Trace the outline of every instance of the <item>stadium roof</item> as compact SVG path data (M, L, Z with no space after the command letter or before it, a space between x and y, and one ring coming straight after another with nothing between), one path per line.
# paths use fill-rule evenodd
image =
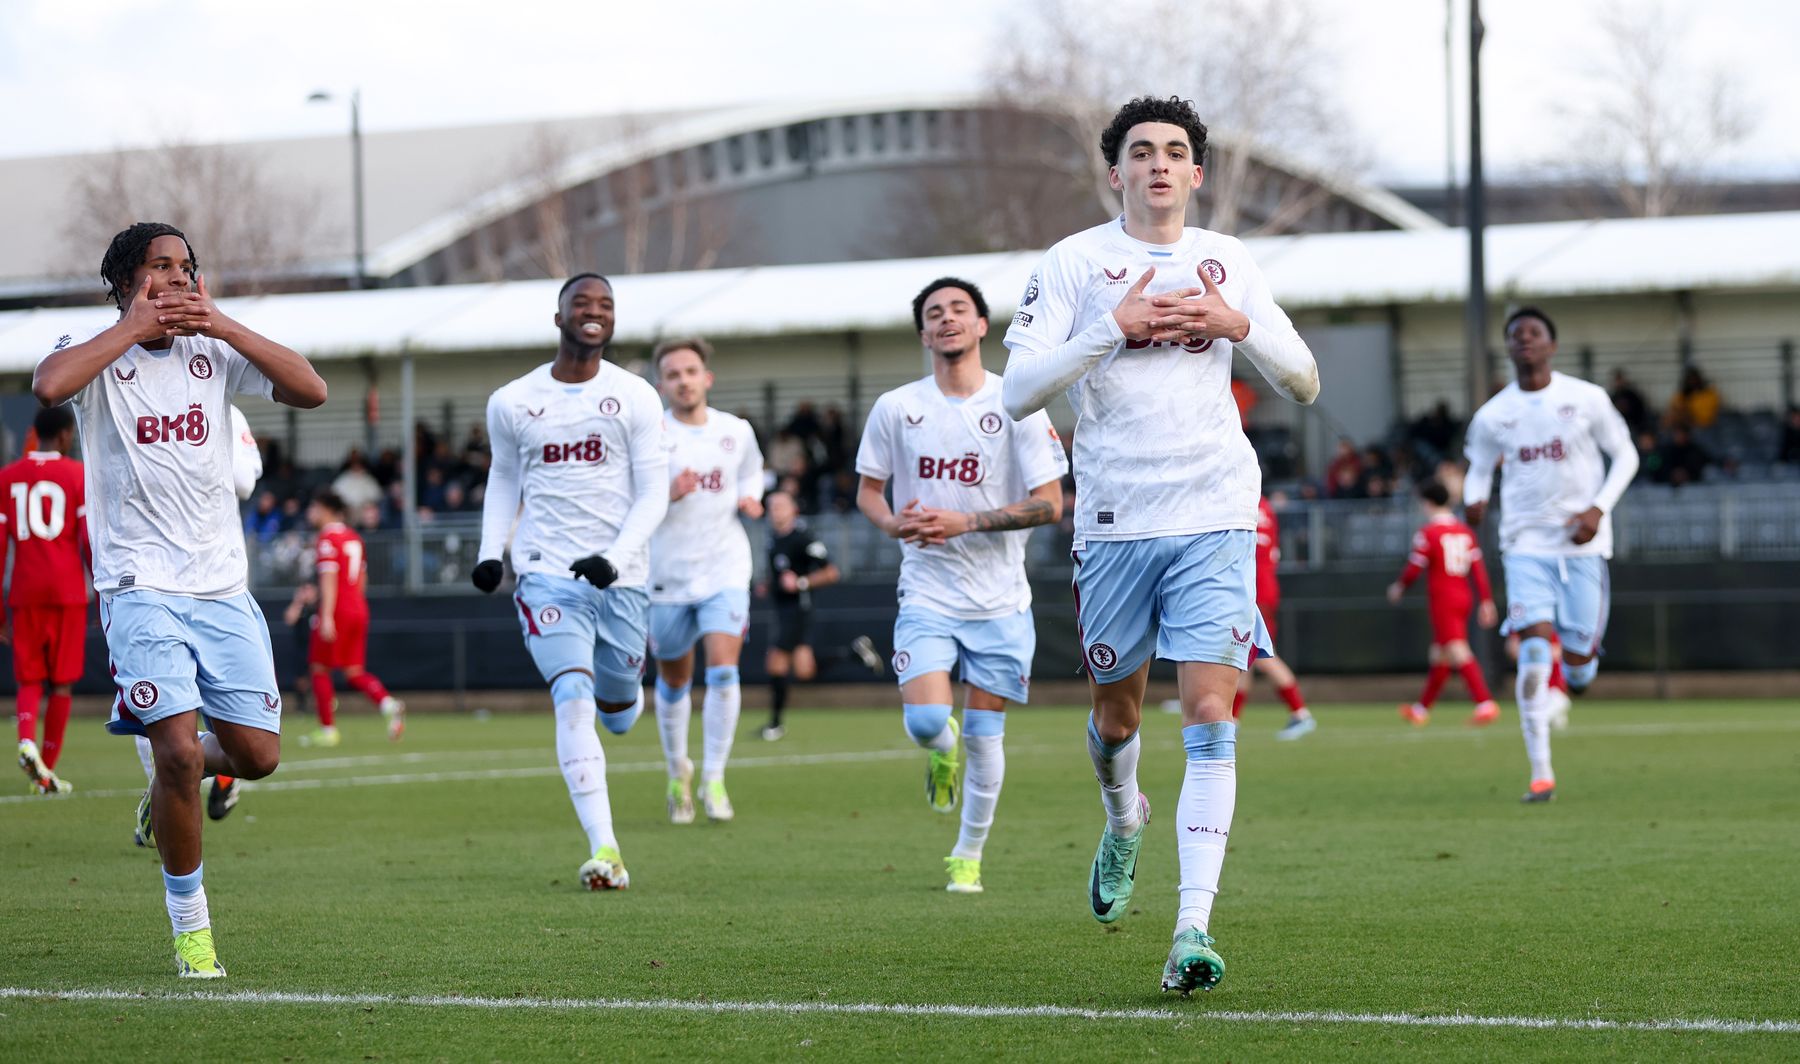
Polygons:
M734 269L617 277L614 284L622 311L616 340L643 344L674 333L698 333L719 339L911 328L910 297L921 282L943 275L963 276L985 288L996 322L1010 316L1041 251L921 259ZM1781 291L1800 288L1800 212L1507 225L1488 230L1488 270L1494 299L1546 299L1704 290ZM550 348L557 279L470 285L262 296L223 301L226 313L316 359ZM1290 311L1334 307L1460 303L1465 293L1466 234L1459 230L1348 232L1248 240L1278 300ZM27 372L62 336L102 327L115 317L109 306L0 312L0 372Z

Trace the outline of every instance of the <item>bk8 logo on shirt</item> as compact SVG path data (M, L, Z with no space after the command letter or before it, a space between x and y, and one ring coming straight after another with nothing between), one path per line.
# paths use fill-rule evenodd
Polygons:
M723 470L718 467L708 472L696 474L696 489L715 493L722 492L724 488Z
M542 459L545 464L564 462L584 462L593 464L604 463L606 455L605 441L599 435L591 435L584 439L569 443L550 442L543 445Z
M984 476L979 453L970 451L960 457L940 458L929 456L920 456L918 463L918 477L922 480L939 479L954 480L967 485L981 484Z
M137 443L142 444L152 444L172 441L183 442L196 446L203 444L209 436L209 426L203 407L199 404L191 404L186 413L173 416L145 415L137 418Z
M1125 343L1126 349L1135 350L1180 346L1190 353L1201 353L1210 348L1215 341L1211 339L1181 342L1173 341L1153 341L1148 339L1138 340L1127 339Z
M1560 437L1555 437L1549 443L1535 446L1521 446L1518 452L1519 462L1528 463L1535 460L1544 459L1555 461L1561 461L1565 459L1566 453L1564 444Z

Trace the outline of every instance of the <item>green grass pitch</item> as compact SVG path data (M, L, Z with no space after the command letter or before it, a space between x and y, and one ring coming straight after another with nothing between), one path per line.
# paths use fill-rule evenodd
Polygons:
M1155 805L1129 916L1109 929L1086 914L1084 884L1103 816L1083 744L1083 712L1069 707L1015 710L1008 724L1008 773L977 896L946 895L942 870L957 824L923 803L924 755L908 745L895 711L796 712L784 742L761 743L746 713L728 781L739 819L727 825L667 825L654 721L607 742L615 819L633 884L627 893L587 894L575 882L585 846L553 762L551 715L417 716L400 746L387 745L373 716L349 717L342 748L318 753L290 744L283 768L206 834L208 892L227 981L202 985L176 979L155 857L129 841L140 773L130 744L78 719L61 768L80 790L66 799L27 799L23 777L0 803L0 1060L741 1059L952 1057L1023 1059L1503 1059L1800 1058L1800 719L1787 703L1583 703L1554 747L1561 791L1551 806L1519 805L1527 773L1511 707L1500 725L1472 733L1449 702L1429 729L1408 730L1387 706L1319 707L1320 731L1295 745L1272 741L1280 714L1253 703L1240 736L1238 809L1212 929L1229 968L1220 990L1185 1001L1157 992L1177 901L1173 817L1182 766L1177 718L1149 712L1139 779ZM1677 1021L1771 1021L1760 1029L1677 1029ZM919 1011L854 1011L865 1005L918 1005ZM1419 1018L1489 1017L1432 1027Z

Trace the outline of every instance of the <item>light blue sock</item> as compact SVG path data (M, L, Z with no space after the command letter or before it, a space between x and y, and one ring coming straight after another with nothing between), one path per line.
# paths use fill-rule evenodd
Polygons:
M621 711L603 711L598 714L602 726L609 732L616 735L622 735L628 732L641 713L644 705L643 692L641 686L637 691L637 697L631 706Z
M1232 721L1220 721L1187 725L1182 730L1184 747L1189 761L1235 760L1236 723Z
M953 708L947 704L920 704L904 703L903 708L903 722L908 735L920 746L946 752L954 747L954 738L947 727Z

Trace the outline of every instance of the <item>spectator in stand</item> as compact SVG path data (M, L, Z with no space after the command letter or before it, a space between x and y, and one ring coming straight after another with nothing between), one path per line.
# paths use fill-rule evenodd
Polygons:
M1662 465L1662 456L1657 437L1654 432L1647 429L1634 435L1634 440L1640 463L1640 475L1655 483L1665 483L1666 479L1660 472Z
M826 407L822 414L819 437L822 448L821 472L829 479L849 468L847 449L848 434L845 426L844 413L837 405Z
M1640 390L1629 379L1623 367L1613 369L1609 394L1614 406L1626 423L1634 437L1651 427L1651 416L1648 404Z
M1452 449L1461 425L1452 417L1446 400L1439 399L1429 412L1414 421L1409 428L1408 437L1421 467L1431 467L1453 454Z
M360 532L378 529L382 526L382 508L379 502L369 502L359 507L353 516L352 524Z
M257 494L254 505L244 518L244 532L251 538L265 544L274 541L281 531L280 501L272 490L263 490Z
M801 400L796 406L793 414L783 429L801 441L810 450L812 443L821 439L822 424L811 400Z
M1658 452L1658 468L1651 474L1658 482L1676 486L1698 482L1703 478L1705 468L1713 462L1710 454L1694 440L1687 426L1678 423L1670 429L1668 436Z
M352 513L367 502L380 501L382 490L380 483L369 469L361 449L352 448L347 456L339 473L331 483L331 490L340 497Z
M1680 386L1670 402L1665 415L1665 422L1669 427L1684 426L1689 429L1708 429L1716 422L1721 406L1721 398L1717 389L1706 379L1697 366L1689 365L1684 372Z
M1347 437L1340 437L1335 455L1327 467L1325 479L1327 493L1331 498L1350 497L1360 497L1361 481L1363 471L1362 460L1352 440Z
M1790 405L1787 410L1785 423L1779 449L1776 456L1777 461L1785 463L1800 463L1800 406Z
M1385 485L1392 483L1395 477L1395 465L1391 458L1379 444L1370 444L1361 451L1362 472L1360 478L1364 496L1370 497L1382 497L1386 495ZM1378 480L1382 489L1379 493L1375 489Z

